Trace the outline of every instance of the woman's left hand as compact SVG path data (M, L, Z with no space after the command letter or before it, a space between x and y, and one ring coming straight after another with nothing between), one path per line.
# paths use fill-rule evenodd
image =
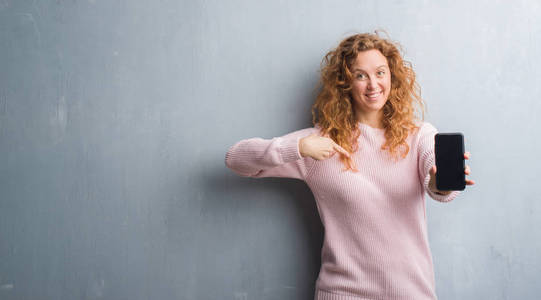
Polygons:
M437 169L435 165L434 164L430 170L430 177L429 186L430 190L436 193L446 195L450 194L453 191L440 191L436 188L435 177ZM470 167L467 164L464 171L466 175L470 175L471 171ZM466 185L472 185L476 183L474 181L470 179L466 179ZM464 152L464 157L466 160L470 158L470 152Z

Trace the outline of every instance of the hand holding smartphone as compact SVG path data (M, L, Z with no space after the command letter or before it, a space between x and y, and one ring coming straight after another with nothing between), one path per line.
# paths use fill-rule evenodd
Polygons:
M464 190L466 185L465 174L464 145L464 139L462 133L437 133L435 136L435 145L436 175L436 188L441 191Z

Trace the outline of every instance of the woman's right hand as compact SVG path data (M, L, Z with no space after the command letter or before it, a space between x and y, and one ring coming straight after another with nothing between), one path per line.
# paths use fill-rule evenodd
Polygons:
M321 136L315 133L300 139L299 142L299 151L302 157L309 156L316 160L323 160L331 157L337 152L342 153L348 157L350 157L349 151L348 152L326 135L327 136Z

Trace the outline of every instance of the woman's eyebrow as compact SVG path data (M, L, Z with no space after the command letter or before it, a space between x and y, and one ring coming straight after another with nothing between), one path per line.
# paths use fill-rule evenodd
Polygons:
M360 68L357 68L352 71L360 71L365 72L364 70ZM381 65L375 68L378 69L382 67L387 67L387 65Z

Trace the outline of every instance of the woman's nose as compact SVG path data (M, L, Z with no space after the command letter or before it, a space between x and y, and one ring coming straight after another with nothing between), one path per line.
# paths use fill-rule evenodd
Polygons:
M371 90L373 90L377 88L377 81L374 79L370 79L369 83L368 84L368 88Z

